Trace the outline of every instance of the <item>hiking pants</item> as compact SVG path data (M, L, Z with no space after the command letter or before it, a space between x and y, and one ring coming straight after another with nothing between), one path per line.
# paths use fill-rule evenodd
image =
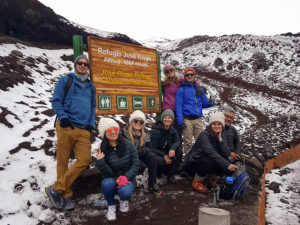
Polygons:
M196 119L191 120L189 119L184 119L184 122L186 126L183 130L183 134L184 150L185 155L187 155L190 151L192 147L193 136L195 140L196 141L198 137L203 130L203 125L202 118L198 118Z
M158 172L159 171L164 167L165 163L164 159L161 157L156 155L154 152L149 151L141 157L140 160L146 164L148 168L149 179L148 182L148 186L151 187L156 183L156 180Z
M57 179L54 185L54 190L62 194L64 199L73 195L73 193L70 189L73 182L77 179L81 172L85 170L91 162L91 153L90 134L87 130L75 127L72 129L71 127L63 128L60 126L60 122L57 122L56 126L57 136L57 150L56 154L57 160ZM69 168L68 167L70 156L72 149L74 150L76 160L74 164Z
M123 186L121 186L118 190L117 187L116 180L113 178L104 178L102 181L102 192L105 197L107 201L108 205L116 205L114 197L117 193L122 201L129 200L132 198L132 195L135 189L135 185L131 181L130 183Z

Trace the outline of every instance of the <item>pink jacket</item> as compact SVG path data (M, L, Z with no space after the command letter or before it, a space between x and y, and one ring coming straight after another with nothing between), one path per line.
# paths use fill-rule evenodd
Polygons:
M180 78L180 82L179 84L173 83L169 84L165 84L163 80L162 83L162 91L163 95L162 110L171 109L174 113L175 111L175 102L177 90L181 87L181 83L184 82L184 78ZM197 80L196 82L196 86L200 86L200 84Z

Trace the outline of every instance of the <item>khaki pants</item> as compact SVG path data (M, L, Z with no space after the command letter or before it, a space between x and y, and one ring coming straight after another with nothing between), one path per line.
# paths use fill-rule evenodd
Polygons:
M60 122L58 122L56 126L57 136L57 151L56 155L57 159L57 180L54 185L54 189L63 195L63 199L72 196L73 193L70 189L71 185L77 178L88 166L91 162L91 152L90 135L89 131L75 127L74 129L70 128L71 127L65 128L60 127ZM72 149L74 150L76 161L69 169L68 164L70 156Z
M190 151L192 147L193 136L195 140L196 141L198 137L203 130L203 125L202 118L192 120L184 119L184 122L186 126L183 130L183 134L184 150L185 155L187 155Z

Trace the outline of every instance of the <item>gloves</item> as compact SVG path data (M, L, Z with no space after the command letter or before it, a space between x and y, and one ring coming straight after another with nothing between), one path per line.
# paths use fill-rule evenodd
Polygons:
M196 88L197 92L200 97L202 96L202 88L200 86L196 86Z
M93 129L93 126L89 125L87 125L84 129L90 132L91 133Z
M185 123L181 124L178 126L182 129L183 129L187 126L186 125Z
M127 178L126 176L119 176L117 180L116 181L117 185L118 183L117 189L119 189L121 187L130 183Z
M214 106L215 102L214 98L211 96L210 96L209 100L209 104L212 106Z
M72 127L70 128L74 129L74 127L71 123L68 118L63 118L65 119L61 119L60 124L61 127L63 128Z

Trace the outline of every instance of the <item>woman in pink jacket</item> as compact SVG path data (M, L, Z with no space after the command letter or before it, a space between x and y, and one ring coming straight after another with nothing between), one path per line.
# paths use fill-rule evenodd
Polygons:
M177 120L175 109L175 102L177 90L181 87L181 82L183 82L185 78L179 78L179 75L178 75L174 66L170 64L164 66L163 71L165 76L163 81L162 82L162 90L163 96L162 107L162 111L169 109L173 111L175 116L174 121L174 127L177 131L181 140L182 137L182 130L180 126L178 125ZM196 81L196 86L200 86L200 82Z

